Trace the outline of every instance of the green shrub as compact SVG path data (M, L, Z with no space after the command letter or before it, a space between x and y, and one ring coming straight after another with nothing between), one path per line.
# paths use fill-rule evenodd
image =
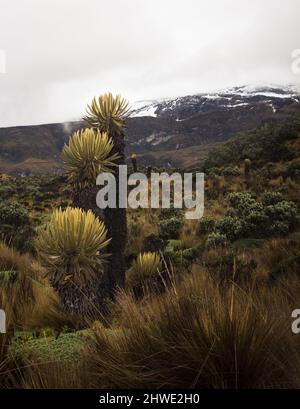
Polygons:
M12 203L10 204L2 204L0 207L0 223L18 227L23 226L29 223L29 218L27 210L24 207L17 203Z
M243 227L241 222L239 218L237 217L236 217L227 216L222 219L216 223L216 229L218 233L223 235L227 237L230 241L235 240L242 236Z
M12 186L8 185L1 185L0 188L0 199L4 200L10 197L14 194L14 190Z
M203 235L210 233L214 230L215 225L215 221L213 218L207 217L202 217L198 223L196 231L197 236L200 237Z
M21 205L17 203L12 203L8 204L4 203L5 204L0 205L0 235L3 239L14 247L18 250L23 251L30 251L33 249L32 244L32 239L35 233L27 209Z
M272 236L279 236L288 234L297 227L299 220L296 205L292 202L282 201L282 195L278 192L268 192L263 195L262 199L262 203L257 201L250 193L246 192L228 194L227 200L230 206L231 206L227 212L225 217L216 224L216 231L227 236L231 241L241 238L247 238L251 237L260 238Z
M257 202L253 196L250 192L236 192L234 193L230 193L226 198L227 201L229 205L230 206L234 209L234 213L238 216L242 216L252 210L257 206Z
M239 167L227 167L222 171L222 175L228 177L233 177L240 176L241 173L239 169L237 168Z
M227 244L227 238L225 234L222 234L218 232L212 232L208 237L206 243L206 247L208 248L224 246Z
M166 247L166 250L176 250L174 251L182 249L182 245L180 240L168 240L168 243Z
M207 173L208 176L212 176L213 177L217 175L218 177L220 174L220 169L216 167L212 167L208 169L206 173Z
M282 201L273 206L268 206L266 209L266 213L268 217L270 222L268 231L272 235L283 235L287 234L293 230L296 226L298 222L297 208L293 202Z
M165 249L164 254L166 258L170 259L173 264L182 266L187 267L192 264L195 258L197 253L197 249L195 248L183 248L180 240L169 240L168 244Z
M160 237L154 234L152 234L150 235L145 237L143 241L143 251L146 252L154 252L161 251L164 249L165 245L164 240Z
M282 201L283 201L283 197L281 193L280 192L272 191L267 191L262 195L262 199L261 200L263 205L267 206L272 205L274 205Z
M171 261L174 265L178 265L186 267L190 266L193 262L195 258L195 253L196 253L195 249L191 248L187 249L181 249L176 251L174 250L166 250L165 254Z
M267 231L267 227L269 223L269 220L262 206L258 205L256 209L250 210L248 214L245 214L244 219L241 219L242 224L241 237L255 237L259 238L268 235Z
M174 239L178 238L183 223L181 218L172 218L170 219L164 220L159 223L160 233L161 231L161 237L164 239Z

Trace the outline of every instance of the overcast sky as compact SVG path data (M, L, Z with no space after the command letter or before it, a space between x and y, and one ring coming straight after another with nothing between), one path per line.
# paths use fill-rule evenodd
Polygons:
M298 83L300 78L291 71L291 51L300 47L300 0L89 0L0 0L0 48L6 55L6 74L0 74L0 127L13 125L32 124L71 120L82 116L85 106L93 96L109 91L122 94L131 101L191 94L236 85L259 83Z

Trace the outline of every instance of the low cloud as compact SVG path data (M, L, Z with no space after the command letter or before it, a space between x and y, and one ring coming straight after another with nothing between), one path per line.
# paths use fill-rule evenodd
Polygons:
M0 126L7 126L72 120L82 116L86 104L94 95L109 91L122 94L131 101L188 94L249 83L271 83L284 84L300 82L300 78L291 71L291 51L300 47L300 26L297 20L300 13L300 2L296 0L251 0L212 0L208 2L196 0L153 0L149 1L131 0L116 0L110 3L100 0L12 0L0 0L1 13L0 26L0 48L6 55L6 74L0 74Z

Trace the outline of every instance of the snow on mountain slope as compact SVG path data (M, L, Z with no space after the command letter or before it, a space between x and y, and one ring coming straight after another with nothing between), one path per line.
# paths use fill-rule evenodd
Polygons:
M155 114L157 107L158 106L153 103L147 104L149 105L145 105L140 108L136 108L132 111L133 113L133 115L131 116L138 117L149 116L156 117L157 115Z
M186 151L196 164L200 153L209 149L216 144L220 144L238 133L242 133L269 124L281 123L286 119L295 115L300 115L300 93L297 87L281 87L270 85L266 86L247 86L225 89L215 92L204 93L174 98L160 99L149 101L141 101L133 105L133 109L126 128L126 152L129 157L133 152L139 155L139 163L145 164L158 165L176 164L177 159L185 156ZM14 172L25 171L29 166L28 161L32 162L41 160L48 161L49 167L53 168L53 163L59 164L60 153L63 146L73 132L88 125L81 121L73 121L67 123L5 128L0 128L0 171L12 170L11 165L15 168Z
M261 86L248 86L235 87L221 90L217 92L203 93L187 96L174 98L149 101L143 101L133 104L133 108L131 114L132 117L171 117L178 121L183 121L191 118L191 116L198 114L211 112L216 109L233 109L243 107L251 108L258 103L266 104L274 113L281 107L283 99L285 103L292 101L300 104L300 88L296 86L291 86L281 87L273 85Z

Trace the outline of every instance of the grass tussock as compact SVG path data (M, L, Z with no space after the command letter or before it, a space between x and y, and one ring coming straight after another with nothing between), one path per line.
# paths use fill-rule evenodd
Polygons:
M34 307L36 302L34 288L34 282L36 282L38 276L37 265L32 263L28 256L19 254L19 253L8 247L4 243L0 243L0 272L1 277L0 292L0 303L1 307L6 313L9 322L8 329L11 330L11 326L15 329L22 328L26 325L26 321Z
M51 327L58 329L72 320L65 315L61 310L58 296L45 277L43 268L35 261L26 255L22 255L0 242L0 306L6 312L7 326L7 332L12 334L16 331L21 330L37 330L40 328ZM3 273L14 272L11 279L3 279Z
M83 377L84 370L80 365L74 366L69 365L64 362L55 361L46 362L43 364L33 364L29 361L26 371L20 382L20 387L24 389L82 389L87 387L84 375Z
M285 291L260 289L254 286L246 291L233 284L221 290L211 278L199 271L193 273L180 284L171 289L167 293L146 302L137 302L128 294L121 294L118 301L121 312L123 325L111 333L102 328L94 330L91 343L87 351L87 364L92 387L101 388L246 388L299 387L300 360L295 339L291 336L290 323L290 311L287 307Z

